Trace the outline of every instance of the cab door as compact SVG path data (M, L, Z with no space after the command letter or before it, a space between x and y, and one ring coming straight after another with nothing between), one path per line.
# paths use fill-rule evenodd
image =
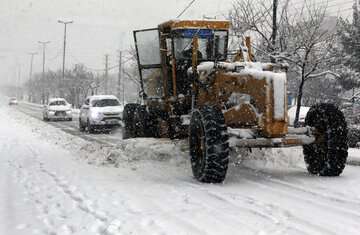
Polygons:
M141 87L141 91L143 99L158 99L163 97L163 78L161 68L160 42L159 37L159 31L156 27L151 29L147 29L139 30L134 31L134 37L138 63Z

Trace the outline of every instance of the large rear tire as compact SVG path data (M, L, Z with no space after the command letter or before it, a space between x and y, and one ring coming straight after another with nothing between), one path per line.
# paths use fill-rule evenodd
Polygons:
M125 105L123 113L123 120L124 124L123 131L123 139L126 139L138 137L136 135L135 117L135 113L140 104L137 104L131 103Z
M189 138L191 162L194 177L201 182L208 183L220 183L224 181L227 172L229 161L229 150L228 135L223 114L220 110L214 107L205 106L199 110L194 110L191 117Z
M348 148L347 125L343 114L334 104L319 104L312 107L309 111L306 117L305 122L306 125L314 128L315 142L309 145L304 145L303 147L304 159L310 174L318 174L321 176L338 176L343 172L348 154Z
M146 106L144 105L140 105L136 108L134 116L135 126L135 132L136 137L147 137L146 133L147 131L147 123L149 116L148 111L147 113Z
M153 137L155 138L160 136L159 131L160 125L159 127L159 122L156 115L155 114L151 114L148 109L146 105L140 105L142 106L138 106L135 112L135 118L134 116L136 130L135 128L137 138L138 137Z
M81 118L79 118L79 128L80 132L84 132L86 128L86 126L84 126L81 120Z

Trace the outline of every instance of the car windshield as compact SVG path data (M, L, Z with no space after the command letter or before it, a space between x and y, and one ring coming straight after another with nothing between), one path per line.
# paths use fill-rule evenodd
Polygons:
M100 99L98 100L93 100L92 102L92 106L95 107L100 107L115 106L119 106L120 104L118 100L114 99Z
M49 106L65 106L66 104L66 102L62 100L57 100L59 101L54 101L49 104Z

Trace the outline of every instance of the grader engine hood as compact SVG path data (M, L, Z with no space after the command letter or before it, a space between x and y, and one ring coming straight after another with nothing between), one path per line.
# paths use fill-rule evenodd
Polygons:
M286 82L286 73L282 70L287 67L282 65L248 62L236 62L232 63L224 62L215 63L211 62L203 62L197 68L200 80L205 80L212 76L214 77L214 85L211 91L205 91L199 96L200 102L211 102L211 98L205 94L215 94L217 100L221 100L226 123L235 128L240 128L250 126L258 126L264 136L271 137L279 137L283 136L287 133L288 119L287 115Z

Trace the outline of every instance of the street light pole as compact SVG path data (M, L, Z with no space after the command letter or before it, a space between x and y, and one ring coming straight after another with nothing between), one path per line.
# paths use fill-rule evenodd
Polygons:
M66 38L67 28L67 24L70 24L74 22L72 21L66 21L58 20L58 23L60 23L64 24L64 34L63 51L63 59L62 76L62 81L66 80L65 79L65 62L66 46Z
M43 62L42 77L43 83L45 80L45 52L46 46L49 42L50 44L50 41L38 41L38 43L40 43L42 45L43 49ZM42 96L42 103L45 103L45 98L44 89L43 87Z

